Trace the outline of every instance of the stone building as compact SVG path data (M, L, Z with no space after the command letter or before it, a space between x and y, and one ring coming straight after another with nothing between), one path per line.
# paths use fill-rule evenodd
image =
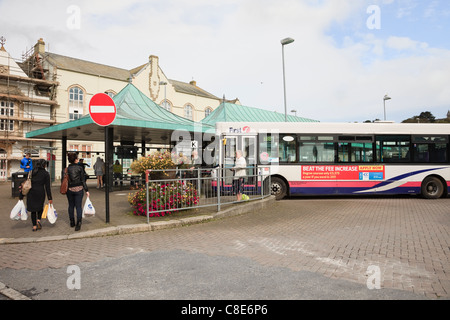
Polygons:
M61 55L47 51L44 40L40 38L29 53L24 56L23 61L19 64L23 71L17 68L23 77L42 80L52 84L51 95L46 99L51 100L47 122L41 125L58 124L77 119L89 113L89 102L93 95L100 93L106 93L112 97L124 88L130 82L160 106L180 116L199 122L219 106L223 99L216 96L197 86L196 81L186 82L169 79L162 70L157 56L150 55L148 62L130 70L88 61ZM98 156L102 156L103 144L68 140L68 150L79 151L81 156L89 165L93 164ZM49 145L53 148L56 159L56 177L60 177L61 167L62 149L59 141L50 141ZM38 144L29 142L31 148L40 150ZM124 167L128 166L125 162Z

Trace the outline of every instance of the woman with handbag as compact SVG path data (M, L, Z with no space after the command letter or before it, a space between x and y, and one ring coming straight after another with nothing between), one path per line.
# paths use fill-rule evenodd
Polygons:
M27 210L31 212L31 217L33 225L33 231L39 230L42 228L41 221L44 205L46 194L50 204L52 204L52 196L50 182L50 177L49 173L45 170L46 164L46 160L40 159L36 161L34 169L32 170L31 179L32 187L29 191L27 195Z
M68 189L66 195L68 199L68 210L70 221L70 226L75 227L75 231L79 231L81 227L82 219L82 201L84 194L85 190L88 198L89 196L88 188L87 186L84 173L84 168L78 164L79 159L76 153L68 153L68 160L70 164L67 169L68 179ZM76 208L77 214L77 220L75 224L75 217L74 212Z

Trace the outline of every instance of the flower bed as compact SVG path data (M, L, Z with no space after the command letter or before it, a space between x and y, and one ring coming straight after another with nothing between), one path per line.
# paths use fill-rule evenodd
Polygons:
M199 197L196 190L191 183L187 183L183 181L171 181L173 182L153 183L149 184L149 217L155 217L164 216L183 209L193 207L199 202ZM140 216L146 216L146 191L145 187L140 189L135 194L130 194L128 200L133 209L133 214Z

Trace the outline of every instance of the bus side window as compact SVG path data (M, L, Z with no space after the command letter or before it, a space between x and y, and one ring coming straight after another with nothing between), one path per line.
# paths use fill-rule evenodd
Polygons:
M296 161L296 143L297 145L296 137L291 135L287 135L281 137L279 145L279 150L280 162L289 163L295 163Z
M353 143L339 143L339 157L341 162L366 163L373 162L373 143L357 142Z
M317 141L319 142L301 142L299 145L299 162L310 163L331 163L335 161L335 151L333 142L323 142Z
M338 143L338 162L351 162L350 156L350 152L349 143Z
M414 162L423 163L444 163L448 162L447 155L447 146L448 138L441 136L413 136Z
M406 162L411 162L410 141L410 136L376 136L376 148L377 162L389 163Z

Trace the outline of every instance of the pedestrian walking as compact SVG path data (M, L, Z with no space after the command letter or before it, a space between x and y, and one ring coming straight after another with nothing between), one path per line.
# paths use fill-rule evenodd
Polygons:
M84 194L85 190L88 198L89 196L88 188L85 180L84 171L83 167L78 164L79 160L76 153L68 153L68 160L70 164L68 167L68 179L69 177L67 194L68 202L68 211L70 222L70 227L75 227L75 231L79 231L81 227L82 219L82 201ZM76 210L77 216L76 224L75 221L75 208Z
M96 175L97 179L97 189L102 188L104 184L103 179L105 162L99 157L97 157L97 159L93 167L95 175Z
M33 165L30 153L26 153L26 154L23 159L22 159L20 164L20 168L24 170L25 173L28 173L33 170Z
M35 164L35 168L31 172L31 179L32 187L27 195L27 210L31 212L31 218L33 226L33 232L42 229L41 219L43 211L46 194L50 204L52 204L52 196L50 182L50 177L49 173L45 170L46 164L46 160L42 159L38 159ZM23 195L21 197L23 200Z
M246 162L245 158L244 158L241 150L237 150L236 153L236 158L235 165L231 170L235 171L234 172L233 181L233 192L237 197L237 201L241 201L242 199L243 190L244 184L244 178L246 175Z

